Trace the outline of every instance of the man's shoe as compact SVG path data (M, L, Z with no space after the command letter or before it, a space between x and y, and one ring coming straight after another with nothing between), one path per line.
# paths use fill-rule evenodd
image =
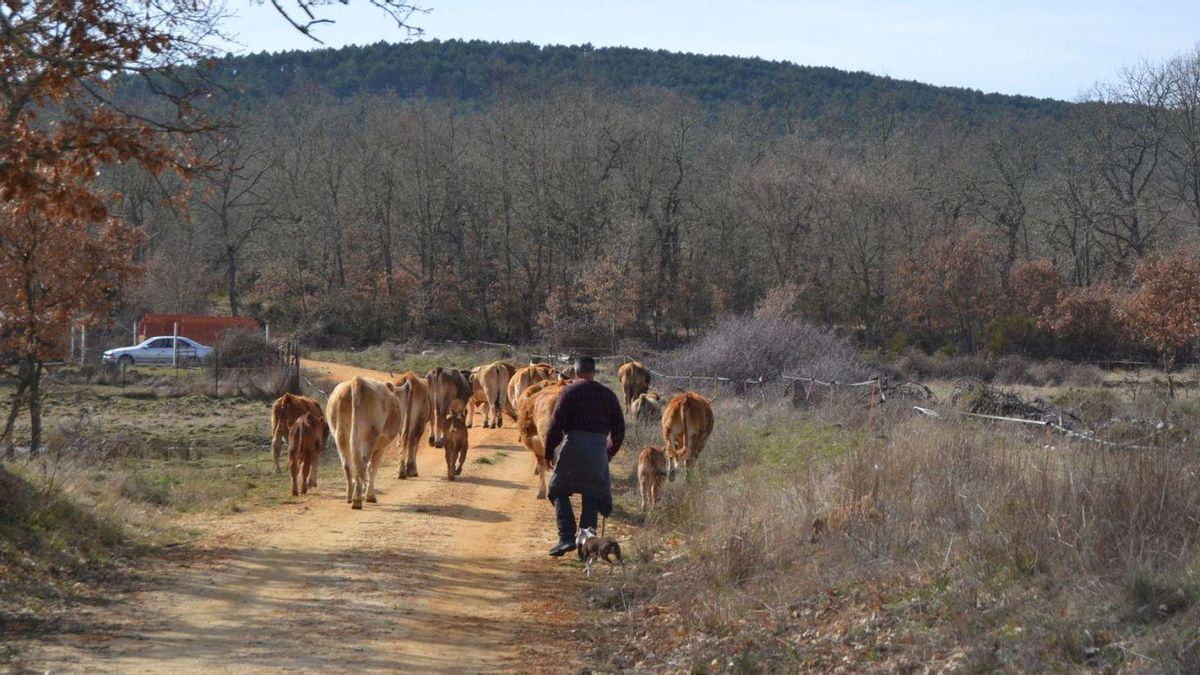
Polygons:
M549 555L553 557L560 557L571 551L575 550L576 546L575 542L562 542L549 550Z

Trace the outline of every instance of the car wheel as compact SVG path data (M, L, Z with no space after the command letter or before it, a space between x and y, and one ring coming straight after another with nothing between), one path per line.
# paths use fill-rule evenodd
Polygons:
M134 360L132 356L126 355L121 355L118 360L118 365L124 367L130 367L134 365Z

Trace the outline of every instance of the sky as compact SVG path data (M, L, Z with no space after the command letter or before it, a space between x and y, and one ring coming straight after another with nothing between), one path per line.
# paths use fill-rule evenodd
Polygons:
M996 92L1073 100L1096 82L1114 77L1122 67L1144 59L1158 61L1195 48L1200 41L1200 3L1195 0L1150 0L1119 2L1107 0L823 0L747 0L718 2L713 0L567 0L535 2L531 0L416 0L428 12L413 16L413 23L424 31L423 39L476 39L554 44L643 47L693 53L748 56L886 75L896 78ZM270 5L251 0L229 0L230 17L224 28L239 44L229 49L237 53L321 48L287 24ZM350 0L346 7L335 2L321 10L337 23L317 27L317 34L327 46L404 41L408 36L366 0Z

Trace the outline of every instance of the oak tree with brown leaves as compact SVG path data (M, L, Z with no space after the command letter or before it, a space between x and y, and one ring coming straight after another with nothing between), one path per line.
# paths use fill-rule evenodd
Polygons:
M1135 270L1134 279L1139 287L1126 304L1127 321L1131 332L1141 337L1156 348L1168 366L1172 365L1178 352L1200 345L1200 256L1193 250L1181 249L1171 253L1142 261Z
M133 162L155 174L177 164L179 156L171 141L174 132L196 127L191 98L201 92L170 73L209 54L202 42L212 34L218 14L210 4L173 0L6 0L0 11L0 290L0 349L9 364L18 364L19 383L4 432L11 453L12 424L23 401L29 406L31 422L31 453L40 446L40 378L43 361L62 352L58 341L76 316L87 322L104 316L120 286L133 271L131 259L138 232L108 214L114 196L97 186L97 177L106 166ZM175 103L172 113L157 119L122 105L114 94L114 82L140 76L163 100Z

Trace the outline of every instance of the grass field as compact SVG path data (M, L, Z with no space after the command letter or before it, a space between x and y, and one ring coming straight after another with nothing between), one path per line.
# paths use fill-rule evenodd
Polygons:
M1110 669L1193 672L1200 666L1200 459L1191 446L1169 446L1136 454L1057 438L1048 446L1042 432L953 420L928 420L899 408L871 416L852 406L806 412L782 403L754 404L734 399L717 402L717 427L695 476L668 485L665 502L645 520L638 514L633 462L641 444L662 442L655 424L634 430L628 450L614 462L618 512L610 525L628 544L627 556L634 561L628 578L600 576L587 594L596 625L583 636L599 668L713 672L826 671L851 662L856 670L903 671L922 667L991 671ZM876 478L880 481L879 519L859 517L812 544L812 520L869 495Z

